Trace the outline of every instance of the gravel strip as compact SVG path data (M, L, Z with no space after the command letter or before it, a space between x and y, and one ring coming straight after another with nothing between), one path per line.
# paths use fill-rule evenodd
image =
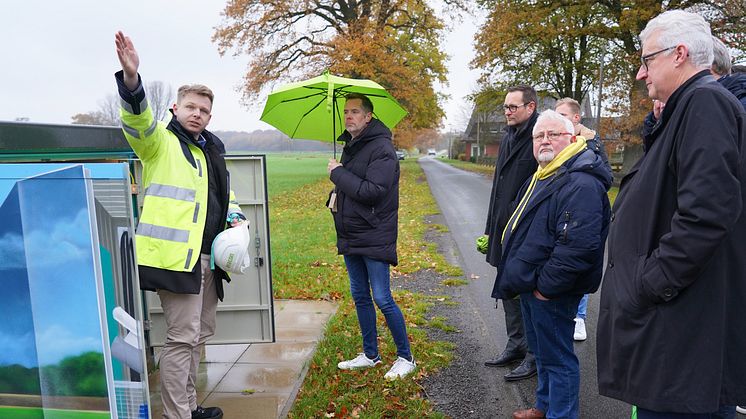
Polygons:
M447 341L455 345L453 362L437 373L425 378L422 382L426 398L433 404L435 410L453 418L461 418L465 417L480 418L498 417L500 412L498 399L494 397L494 392L486 382L485 377L478 374L485 374L485 368L475 368L476 365L481 365L484 360L478 357L479 352L477 335L481 332L474 325L472 317L466 312L461 304L463 286L444 286L441 282L449 277L430 270L425 270L401 277L393 281L394 289L404 289L426 295L441 295L450 297L451 303L435 301L426 314L427 320L437 317L445 318L447 324L456 328L456 332L448 332L432 327L425 328L429 337L434 340ZM440 244L442 240L450 240L448 233L443 234L432 231L425 238ZM416 358L416 348L412 349Z

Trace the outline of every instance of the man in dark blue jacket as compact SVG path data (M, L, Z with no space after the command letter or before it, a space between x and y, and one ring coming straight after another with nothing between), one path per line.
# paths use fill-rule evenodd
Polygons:
M330 158L328 165L329 176L335 186L328 203L333 215L336 229L338 251L344 258L350 280L350 287L362 333L363 351L355 359L339 362L339 369L361 369L373 367L381 363L377 342L376 315L373 300L384 315L397 349L398 357L391 368L385 375L385 379L396 379L411 374L416 366L411 352L403 314L392 297L390 287L390 265L397 266L398 201L399 163L392 143L390 130L378 119L373 118L373 105L367 96L352 93L347 95L344 109L346 130L340 138L345 144L340 163Z
M573 348L574 318L582 295L597 291L601 280L604 248L610 217L610 206L606 193L612 182L612 174L600 155L587 147L585 138L575 135L572 123L554 110L546 110L538 118L532 132L534 155L540 167L522 189L518 203L501 235L502 245L502 255L493 293L506 300L519 294L527 341L536 358L538 377L535 407L514 412L513 418L578 418L580 369Z

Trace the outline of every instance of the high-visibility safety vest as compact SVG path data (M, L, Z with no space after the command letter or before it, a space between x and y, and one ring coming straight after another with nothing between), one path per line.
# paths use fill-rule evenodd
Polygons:
M155 119L146 99L142 84L133 92L128 91L119 72L117 76L122 105L121 116L122 126L126 139L143 164L141 191L144 195L143 208L136 231L136 257L140 270L141 288L146 289L165 289L175 292L198 293L201 278L198 265L207 213L208 191L208 162L202 149L191 141L179 137L173 132L175 119L169 125ZM228 174L221 156L218 161L211 160L212 165L217 163L226 177L216 182L224 191L226 216L233 212L242 213L229 188Z

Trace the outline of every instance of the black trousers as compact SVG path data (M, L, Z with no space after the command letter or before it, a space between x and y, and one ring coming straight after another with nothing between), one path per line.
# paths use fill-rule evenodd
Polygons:
M525 336L523 320L522 316L520 298L502 300L505 316L506 329L508 337L508 341L504 351L519 351L527 353L526 358L532 361L534 356L529 349Z

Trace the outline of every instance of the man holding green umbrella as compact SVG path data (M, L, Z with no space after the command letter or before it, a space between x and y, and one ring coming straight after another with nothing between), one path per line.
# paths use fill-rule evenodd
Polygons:
M328 166L331 181L336 185L327 202L335 221L338 252L343 255L350 280L350 287L362 334L363 352L353 359L339 362L339 369L362 369L374 367L382 362L378 351L377 338L375 303L384 315L397 349L398 358L384 377L391 380L403 377L413 372L416 367L411 351L403 315L392 296L390 288L390 266L398 264L396 248L398 228L398 200L399 164L392 141L391 132L383 122L373 117L373 104L367 96L357 93L349 93L344 108L344 122L345 130L338 139L345 143L340 163L330 158Z

